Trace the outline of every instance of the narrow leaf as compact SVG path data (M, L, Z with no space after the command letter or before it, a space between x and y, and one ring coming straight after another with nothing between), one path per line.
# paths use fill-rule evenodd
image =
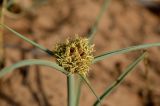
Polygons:
M149 44L145 44L136 46L132 46L130 47L117 50L113 51L106 52L98 56L96 56L93 62L94 63L98 62L98 61L106 59L106 58L114 55L127 53L132 51L141 50L139 49L144 49L152 47L160 46L160 43L151 43Z
M93 88L89 82L89 80L85 77L81 75L80 74L81 77L85 82L91 91L95 96L96 97L98 102L101 104L101 101L97 94L95 92Z
M1 26L7 29L13 33L17 36L29 43L43 51L49 54L50 55L54 55L54 53L48 49L37 43L33 41L21 34L12 29L6 25L2 24L0 24L0 26Z
M92 41L94 37L97 30L98 25L101 19L109 4L110 0L105 0L98 15L94 24L92 28L91 29L90 33L88 35L90 42Z
M24 60L16 63L10 66L3 68L0 72L0 77L2 77L8 73L9 73L18 68L25 66L34 65L38 65L47 66L58 70L63 73L67 75L69 73L62 68L62 67L57 64L46 60L34 59L30 59L28 60Z
M122 74L118 77L116 81L111 84L100 97L101 102L105 97L106 97L118 87L118 84L119 86L122 82L130 72L132 72L134 68L138 65L138 63L144 59L146 55L146 53L144 53L139 57L125 69ZM96 101L94 104L94 106L98 106L99 105L99 101Z

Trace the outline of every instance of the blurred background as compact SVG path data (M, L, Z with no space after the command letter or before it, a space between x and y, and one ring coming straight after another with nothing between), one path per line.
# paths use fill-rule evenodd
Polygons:
M18 32L48 48L53 50L55 44L75 35L76 34L85 37L95 21L104 0L7 0L6 9L3 13L1 23L4 23ZM141 44L147 43L160 42L160 0L112 0L102 19L101 20L94 40L95 48L95 55L98 55L104 52ZM47 67L42 67L32 66L30 67L23 67L0 79L0 106L67 106L67 96L66 79L65 75ZM155 47L147 50L149 54L147 59L147 64L141 63L125 80L120 87L113 92L103 103L103 106L160 106L160 55L160 47ZM137 57L138 57L141 51L137 51L123 55L117 55L106 59L92 66L88 77L92 84L96 92L100 95L105 89L108 86L119 76L125 67L133 61ZM22 40L13 34L6 30L2 33L2 28L0 31L0 54L1 68L15 63L21 60L35 58L55 61L55 59ZM83 85L81 97L80 106L91 106L96 99L94 95L90 92L89 88ZM0 0L1 11L3 10L2 5L3 0Z

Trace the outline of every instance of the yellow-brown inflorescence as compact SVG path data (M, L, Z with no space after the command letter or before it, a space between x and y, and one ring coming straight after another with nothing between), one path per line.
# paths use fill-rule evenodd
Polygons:
M70 71L68 72L72 74L76 73L80 74L84 76L86 76L89 70L89 68L94 58L92 52L93 54L93 48L94 46L89 44L89 40L86 38L82 38L78 36L76 36L75 39L68 39L63 43L57 44L55 48L55 50L54 52L57 58L57 60L58 64L64 68L65 70Z

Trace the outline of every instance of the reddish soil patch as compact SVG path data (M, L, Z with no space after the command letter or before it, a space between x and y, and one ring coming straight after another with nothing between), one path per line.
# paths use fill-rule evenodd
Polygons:
M27 9L24 15L13 16L12 14L7 13L5 19L6 24L14 29L48 48L52 49L57 42L62 41L68 37L77 34L85 36L93 23L94 23L96 17L103 2L102 0L46 0L47 2L36 7ZM106 51L114 50L135 45L154 42L160 42L160 19L159 15L153 13L134 0L112 0L112 1L108 9L105 13L101 21L94 41L96 50L95 55L99 54ZM67 104L66 83L66 77L62 74L50 68L33 66L29 67L25 67L20 69L3 78L3 82L1 86L0 97L0 106L64 106ZM160 63L160 55L159 57L160 49L157 47L148 49L149 55L148 59L149 61L148 68L149 72L147 81L145 78L145 68L142 62L134 71L134 72L130 74L121 86L117 89L103 102L103 106L160 106L160 71L159 67ZM129 54L113 56L93 66L89 74L89 78L94 88L99 95L104 91L104 89L116 79L127 65L140 55L140 52L129 53ZM6 30L5 36L6 66L17 62L24 59L39 58L54 61L51 57L31 46L7 31ZM96 99L87 87L83 86L81 97L80 106L91 106ZM24 7L30 6L30 3L21 3L26 5Z

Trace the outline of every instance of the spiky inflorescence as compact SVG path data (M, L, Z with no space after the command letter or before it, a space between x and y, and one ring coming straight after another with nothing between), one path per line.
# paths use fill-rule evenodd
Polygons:
M72 74L76 73L80 74L84 76L88 73L89 69L90 66L94 58L92 52L93 54L93 45L90 45L88 40L87 38L83 38L76 36L75 39L68 39L63 43L61 43L56 45L55 50L54 52L57 58L57 61L60 66L61 66L70 73Z

